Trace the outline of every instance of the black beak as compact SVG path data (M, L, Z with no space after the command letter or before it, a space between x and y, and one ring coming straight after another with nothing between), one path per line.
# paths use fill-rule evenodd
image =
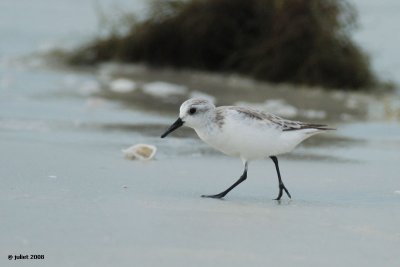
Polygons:
M166 131L165 133L161 135L161 138L163 138L167 136L167 135L180 127L184 124L184 121L181 120L181 118L178 118Z

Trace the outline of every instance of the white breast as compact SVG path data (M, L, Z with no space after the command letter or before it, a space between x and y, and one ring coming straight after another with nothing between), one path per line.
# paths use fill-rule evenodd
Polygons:
M206 128L205 126L195 130L201 140L202 140L214 148L228 155L240 157L246 160L262 159L270 156L274 156L292 151L300 142L318 132L310 129L305 130L287 131L283 131L275 125L267 121L244 117L232 111L227 113L224 119L224 123L220 126L215 123L208 123Z

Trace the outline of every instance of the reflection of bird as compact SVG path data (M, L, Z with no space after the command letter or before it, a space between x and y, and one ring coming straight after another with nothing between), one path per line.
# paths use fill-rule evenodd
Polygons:
M221 193L213 195L203 195L203 197L222 198L234 188L247 178L248 162L252 160L270 157L274 162L278 176L279 184L279 194L276 200L280 200L284 190L290 199L292 197L282 181L279 169L277 155L287 153L293 150L299 143L315 134L323 132L327 130L333 130L325 125L319 124L311 124L283 119L275 115L245 107L233 106L226 106L216 107L208 100L198 98L194 98L186 101L181 105L179 117L166 131L160 138L164 138L170 133L183 125L193 128L201 139L214 148L228 155L240 157L244 164L245 168L243 173L239 179L230 187Z

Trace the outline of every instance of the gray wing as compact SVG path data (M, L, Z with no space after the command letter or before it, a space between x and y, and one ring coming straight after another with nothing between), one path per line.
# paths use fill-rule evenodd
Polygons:
M253 119L261 121L265 121L266 123L271 124L276 127L284 131L292 131L306 129L330 130L335 130L332 128L328 128L328 126L323 124L314 124L306 123L298 121L293 121L285 119L273 114L264 112L249 108L241 107L235 107L233 106L228 109L234 110L240 114L250 119Z

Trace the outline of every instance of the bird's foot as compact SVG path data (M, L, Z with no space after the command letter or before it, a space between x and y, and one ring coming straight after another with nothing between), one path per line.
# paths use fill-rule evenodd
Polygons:
M280 200L283 194L283 191L285 191L285 193L289 196L287 197L291 198L291 196L289 192L283 183L279 185L279 194L277 198L274 200Z
M218 194L212 195L203 195L200 197L207 198L214 198L219 199L223 198L226 194L223 192Z

